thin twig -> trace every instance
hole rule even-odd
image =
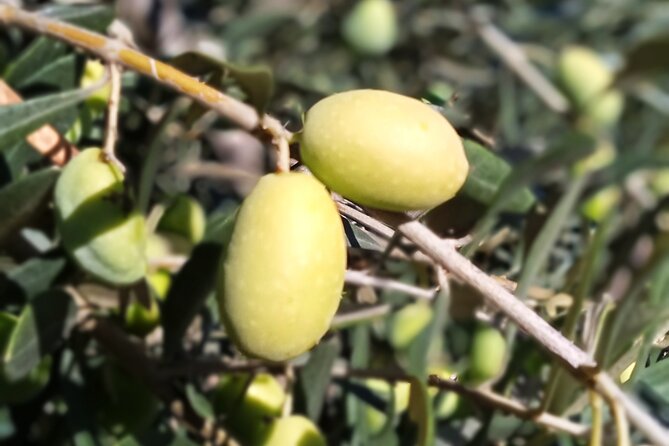
[[[594,376],[593,380],[597,389],[608,397],[614,400],[625,410],[627,417],[634,425],[637,429],[645,434],[648,440],[659,446],[669,446],[669,431],[660,425],[655,418],[650,415],[639,403],[621,389],[610,376],[602,372]]]
[[[192,162],[181,165],[178,169],[179,173],[191,177],[209,177],[217,179],[252,179],[259,180],[259,176],[248,171],[235,167],[215,162]]]
[[[110,162],[117,166],[121,172],[125,172],[125,167],[115,155],[115,147],[118,134],[118,118],[121,93],[121,72],[119,67],[116,63],[111,63],[107,66],[110,77],[110,95],[107,106],[105,136],[103,148],[103,153],[107,162]]]
[[[548,107],[559,113],[566,113],[569,109],[569,103],[566,97],[546,79],[540,71],[530,62],[522,48],[505,35],[502,31],[487,20],[483,15],[475,11],[471,16],[476,30],[481,38],[488,47],[497,53],[504,63],[526,83]]]
[[[437,290],[418,287],[395,280],[391,279],[372,276],[362,271],[351,270],[347,270],[345,276],[345,282],[348,284],[362,286],[369,286],[375,288],[401,292],[416,298],[421,299],[432,300]]]
[[[467,387],[453,380],[444,380],[433,374],[427,380],[428,386],[452,391],[479,404],[504,411],[523,419],[530,420],[544,427],[579,437],[586,435],[589,429],[587,426],[544,412],[540,412],[526,407],[516,401],[506,398],[491,391]],[[242,362],[236,363],[216,358],[217,359],[194,359],[182,364],[164,367],[160,372],[164,379],[174,378],[180,376],[217,374],[221,372],[263,370],[276,374],[284,373],[284,369],[281,365],[252,361],[246,364]],[[336,362],[332,370],[332,377],[341,379],[356,378],[377,378],[395,382],[399,381],[410,382],[410,376],[394,370],[352,369],[342,362]]]
[[[335,315],[330,325],[330,330],[338,330],[360,322],[366,322],[386,315],[391,312],[392,308],[391,304],[382,304],[380,305],[368,306],[352,311]]]
[[[428,385],[434,387],[451,391],[463,396],[467,397],[479,404],[498,409],[504,412],[510,413],[519,418],[523,419],[530,420],[540,425],[553,430],[564,432],[577,437],[581,437],[586,435],[589,429],[587,426],[569,420],[546,412],[537,412],[536,410],[528,408],[516,401],[502,396],[491,391],[483,389],[475,389],[466,387],[456,381],[447,379],[443,379],[435,375],[431,375],[428,379]]]
[[[389,239],[394,235],[395,231],[385,224],[376,219],[345,204],[340,202],[335,202],[340,213],[341,214],[363,225],[378,234]]]

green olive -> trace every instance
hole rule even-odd
[[[260,373],[254,376],[240,373],[223,375],[213,395],[213,404],[216,411],[225,417],[227,427],[238,439],[247,443],[253,443],[263,436],[267,429],[269,420],[280,415],[286,396],[284,389],[272,375],[265,373]]]
[[[502,334],[495,328],[486,326],[479,326],[475,330],[471,344],[469,358],[469,367],[465,376],[465,380],[469,383],[477,385],[489,381],[498,376],[502,372],[505,365],[506,355],[506,341]]]
[[[308,419],[302,416],[293,415],[288,417],[278,419],[273,422],[265,438],[259,444],[263,446],[326,446],[327,444],[323,436],[315,425]]]
[[[432,319],[432,308],[426,303],[419,302],[407,305],[393,314],[390,324],[390,329],[389,340],[393,347],[400,350],[407,348],[416,337],[428,326]]]
[[[206,215],[200,203],[196,200],[187,195],[178,195],[170,203],[159,222],[157,229],[159,231],[173,233],[185,238],[194,244],[200,242],[205,233],[206,223]]]
[[[461,140],[455,130],[443,116],[426,104],[414,99],[386,91],[370,90],[355,90],[333,95],[318,102],[307,113],[301,140],[301,153],[303,162],[323,183],[336,192],[363,205],[391,211],[421,210],[434,207],[452,198],[464,183],[468,173],[468,164]]]
[[[624,97],[619,90],[610,88],[614,78],[613,73],[603,62],[597,53],[588,48],[579,46],[569,46],[561,51],[558,67],[561,82],[579,112],[587,119],[588,123],[603,127],[610,126],[618,120],[624,105]]]
[[[342,33],[347,42],[357,51],[363,54],[374,55],[382,55],[388,52],[394,45],[397,39],[397,18],[395,8],[390,0],[360,0],[353,8],[343,22]]]
[[[299,173],[282,173],[265,175],[245,200],[239,211],[218,281],[218,300],[222,318],[228,332],[241,351],[250,356],[273,361],[282,361],[298,356],[313,347],[327,331],[341,299],[346,263],[346,245],[342,222],[334,204],[325,188],[310,175]]]
[[[80,86],[83,88],[93,85],[103,79],[105,72],[105,67],[100,61],[88,59],[86,62],[80,82]],[[85,102],[92,109],[99,112],[105,109],[109,100],[111,93],[111,88],[109,84],[106,85],[97,90],[88,97]]]
[[[150,296],[149,299],[149,307],[146,306],[134,298],[128,305],[125,312],[125,323],[126,327],[129,332],[141,337],[145,336],[155,329],[160,324],[160,308],[154,296]]]
[[[399,382],[391,384],[387,381],[379,379],[367,379],[364,383],[367,388],[379,398],[386,402],[390,402],[391,392],[394,399],[393,413],[398,416],[408,408],[410,393],[410,384],[407,382]],[[363,415],[365,418],[368,430],[371,435],[379,434],[387,422],[387,415],[388,414],[366,403],[363,407]]]
[[[116,166],[104,161],[102,152],[98,149],[89,149],[83,151],[67,164],[56,183],[54,195],[58,226],[65,248],[83,269],[103,280],[112,284],[120,285],[134,283],[145,275],[147,266],[145,256],[145,232],[144,217],[137,213],[125,211],[121,202],[123,198],[123,176]]]

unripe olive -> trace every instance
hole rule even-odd
[[[391,320],[389,340],[392,345],[397,349],[406,349],[411,343],[429,324],[432,319],[432,310],[429,304],[419,302],[407,305],[398,311],[393,315]]]
[[[595,222],[600,222],[609,216],[612,210],[617,206],[621,199],[622,195],[620,186],[614,184],[601,189],[587,199],[581,207],[581,213],[589,219]]]
[[[460,407],[461,400],[460,395],[452,391],[437,389],[439,388],[431,387],[428,390],[428,394],[433,403],[433,412],[436,419],[447,419],[454,415]],[[433,374],[444,380],[449,380],[453,374],[453,372],[443,367],[431,368],[430,374]]]
[[[258,183],[239,210],[218,283],[218,297],[221,316],[228,332],[239,348],[247,355],[273,361],[282,361],[300,355],[315,345],[327,330],[341,298],[346,262],[346,244],[341,220],[334,204],[325,188],[310,175],[299,173],[266,174]]]
[[[295,415],[278,419],[273,422],[265,438],[259,444],[263,446],[326,446],[327,444],[323,436],[315,425],[309,419],[302,416]]]
[[[466,381],[473,384],[480,384],[490,380],[498,376],[502,371],[505,364],[506,354],[506,341],[502,334],[495,328],[486,326],[481,326],[476,329],[471,344],[469,358],[469,367],[466,374]]]
[[[389,404],[392,391],[394,399],[393,411],[395,415],[399,415],[408,408],[410,393],[410,384],[407,382],[399,382],[392,384],[387,381],[379,379],[367,379],[365,382],[366,387],[378,397]],[[365,403],[363,411],[369,433],[373,435],[380,433],[387,421],[387,413]]]
[[[134,298],[128,305],[125,312],[125,323],[126,327],[129,332],[141,337],[145,336],[156,328],[160,322],[160,308],[154,296],[150,296],[149,299],[149,307],[146,306]]]
[[[198,201],[187,195],[182,194],[175,197],[165,211],[159,222],[157,229],[160,231],[173,233],[185,238],[192,243],[196,243],[200,242],[205,233],[206,223],[206,216],[202,207]]]
[[[144,276],[146,272],[144,219],[139,213],[125,211],[122,204],[123,184],[123,176],[117,167],[103,160],[101,149],[89,149],[83,151],[66,165],[56,183],[54,197],[58,225],[64,246],[82,268],[101,279],[112,284],[130,284]]]
[[[90,86],[103,79],[105,72],[105,67],[100,61],[88,59],[86,62],[80,82],[80,86],[83,88]],[[95,111],[102,111],[107,105],[111,92],[111,86],[108,84],[93,92],[84,102]]]
[[[390,0],[360,0],[353,8],[343,22],[342,33],[347,42],[357,51],[363,54],[374,55],[383,55],[393,47],[397,38],[397,20],[395,8]]]
[[[370,90],[355,90],[333,95],[318,102],[308,111],[301,139],[301,158],[311,171],[332,190],[358,203],[375,208],[394,211],[418,210],[431,208],[453,197],[463,184],[468,172],[468,164],[461,140],[455,130],[443,116],[426,104],[414,99],[386,91]]]
[[[559,73],[561,82],[578,110],[594,124],[600,126],[607,126],[615,123],[620,115],[624,104],[624,99],[620,91],[610,88],[614,78],[612,72],[595,52],[588,48],[579,46],[569,46],[562,50],[559,61]]]
[[[247,374],[227,374],[222,376],[213,396],[213,404],[216,411],[225,417],[227,428],[240,440],[246,443],[252,443],[263,437],[268,427],[268,420],[280,416],[286,396],[284,389],[271,374],[261,373],[254,376]]]

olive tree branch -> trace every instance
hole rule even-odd
[[[110,63],[116,63],[151,78],[157,82],[191,98],[248,131],[261,130],[268,134],[280,153],[285,153],[291,135],[278,120],[268,115],[259,115],[253,107],[237,99],[223,93],[169,65],[146,55],[124,44],[120,41],[86,29],[26,11],[11,5],[0,5],[0,24],[18,26],[36,33],[49,36],[85,50]],[[280,165],[279,170],[284,168]]]
[[[467,387],[453,380],[443,379],[435,375],[427,377],[428,386],[451,391],[471,400],[477,404],[500,410],[526,420],[532,421],[544,427],[579,437],[586,435],[589,430],[588,426],[551,414],[528,408],[516,401],[495,393],[489,390]],[[267,363],[256,361],[236,361],[210,358],[212,359],[193,359],[179,364],[164,366],[160,372],[164,380],[182,376],[216,374],[227,372],[256,372],[262,370],[275,374],[282,374],[286,369],[280,364]],[[332,371],[332,376],[339,379],[362,378],[376,378],[394,382],[400,381],[409,382],[411,378],[404,373],[392,370],[358,369],[352,369],[340,361],[334,365]]]

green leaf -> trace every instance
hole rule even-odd
[[[26,137],[32,132],[72,108],[78,103],[84,100],[93,92],[89,89],[77,89],[43,96],[20,103],[0,107],[0,150]]]
[[[472,232],[472,239],[464,251],[467,256],[471,256],[492,228],[500,211],[506,206],[508,201],[516,192],[520,188],[539,178],[546,173],[558,167],[568,166],[578,160],[586,157],[594,151],[595,141],[591,136],[577,132],[568,132],[554,146],[535,159],[531,159],[516,166],[512,175],[507,176],[498,189],[485,215],[481,218]]]
[[[616,82],[620,82],[627,79],[637,77],[645,77],[656,74],[665,73],[669,70],[669,60],[666,56],[669,52],[669,34],[663,34],[641,42],[625,53],[625,64],[622,70],[616,75]]]
[[[503,159],[484,147],[470,140],[464,140],[464,146],[470,169],[467,179],[460,193],[465,195],[485,205],[490,205],[493,201],[498,190],[504,181],[512,171],[512,167]],[[514,192],[501,208],[504,212],[525,213],[531,208],[535,201],[534,196],[529,188],[525,187]]]
[[[67,48],[64,43],[45,37],[39,37],[20,54],[7,68],[4,73],[5,80],[11,85],[16,88],[22,88],[31,85],[35,78],[40,79],[39,73],[44,71],[53,63],[61,58],[66,57],[72,58],[72,69],[74,69],[74,62],[73,55],[67,55]]]
[[[641,370],[638,376],[637,385],[646,392],[651,392],[656,398],[661,400],[669,408],[669,379],[666,378],[669,376],[669,360],[664,360],[651,364],[651,366]]]
[[[199,392],[191,382],[186,385],[186,395],[191,405],[195,412],[203,418],[208,419],[214,419],[215,417],[214,410],[211,404],[204,395]]]
[[[434,418],[432,414],[432,406],[426,383],[422,380],[415,376],[410,378],[410,382],[411,386],[410,391],[409,406],[408,410],[410,419],[418,425],[418,439],[417,444],[420,446],[432,446],[434,443]]]
[[[0,407],[0,440],[9,438],[14,435],[15,431],[14,425],[9,408],[5,406],[6,407]]]
[[[560,233],[571,214],[586,183],[586,177],[578,177],[570,184],[532,244],[527,256],[515,293],[518,298],[524,299],[530,287],[534,284],[536,276],[545,265],[547,260],[551,253]]]
[[[7,377],[13,380],[20,379],[25,376],[36,366],[44,356],[52,352],[67,337],[75,321],[76,307],[68,294],[60,290],[50,290],[35,297],[22,311],[8,343],[4,356],[4,369]]]
[[[312,351],[306,364],[300,370],[298,374],[298,386],[299,394],[303,402],[307,416],[316,423],[320,417],[326,393],[326,389],[330,382],[332,366],[339,353],[339,345],[333,338],[320,344]]]
[[[106,5],[94,5],[90,6],[74,5],[55,5],[40,10],[40,13],[48,17],[61,20],[84,27],[91,30],[104,33],[115,17],[114,8]]]
[[[219,60],[198,52],[186,52],[170,60],[171,65],[184,70],[190,74],[198,76],[212,75],[207,83],[217,89],[221,89],[225,78],[231,77],[248,97],[248,101],[262,114],[274,92],[274,83],[272,70],[265,66],[243,66]]]
[[[25,177],[0,189],[0,223],[0,245],[5,238],[13,233],[20,228],[34,216],[45,203],[49,196],[53,185],[60,172],[55,169],[43,169]]]
[[[234,44],[248,38],[261,38],[272,32],[279,26],[287,22],[295,19],[294,14],[287,12],[278,11],[274,12],[262,12],[238,17],[228,25],[224,31],[223,36],[224,40]]]
[[[343,218],[345,232],[348,243],[350,247],[380,252],[384,252],[384,248],[374,234],[367,231],[356,224],[350,222],[347,218]]]
[[[213,290],[218,272],[222,249],[221,245],[208,242],[196,246],[189,259],[174,278],[163,306],[161,320],[164,331],[164,354],[166,358],[170,358],[181,349],[181,341],[184,334],[193,319],[202,308],[207,298]]]
[[[35,258],[30,259],[11,271],[7,275],[9,280],[19,287],[25,299],[30,299],[42,292],[48,289],[53,281],[63,269],[66,263],[65,259],[61,257],[55,258]]]

